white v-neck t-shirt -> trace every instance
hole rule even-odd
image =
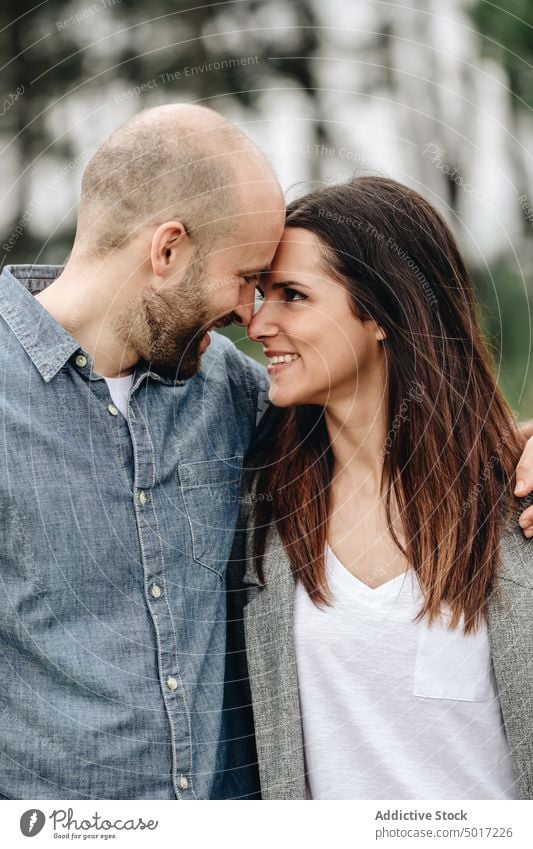
[[[425,622],[414,623],[421,601],[421,592],[413,569],[373,590],[350,573],[327,547],[326,573],[332,594],[332,606],[317,608],[299,582],[295,590],[295,642],[309,799],[518,799],[493,670],[486,626],[466,638],[460,630],[448,631],[443,620],[429,629]]]
[[[115,405],[125,418],[127,418],[128,400],[129,392],[133,383],[133,372],[132,374],[116,378],[112,378],[106,377],[104,378],[108,386],[111,397]]]

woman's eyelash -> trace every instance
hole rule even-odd
[[[283,287],[281,290],[285,296],[288,302],[292,302],[298,300],[307,300],[307,296],[297,290],[290,287]],[[264,292],[258,287],[256,287],[256,297],[260,300],[264,300]]]
[[[307,296],[297,290],[290,287],[284,287],[282,291],[284,293],[288,300],[292,301],[293,300],[307,300]],[[294,299],[293,296],[298,296]]]

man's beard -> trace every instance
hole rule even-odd
[[[203,263],[196,261],[192,265],[179,285],[172,290],[160,291],[150,290],[143,295],[141,302],[129,311],[127,316],[122,316],[118,330],[127,344],[133,346],[142,358],[164,377],[172,379],[188,379],[199,371],[201,363],[200,345],[207,329],[209,317],[204,295],[205,284]]]

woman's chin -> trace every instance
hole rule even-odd
[[[276,406],[283,407],[287,407],[294,403],[294,393],[287,390],[279,386],[275,383],[271,383],[268,395],[271,403]]]
[[[274,406],[283,407],[288,407],[307,403],[301,392],[297,392],[294,387],[279,386],[274,382],[270,384],[269,393],[269,400]]]

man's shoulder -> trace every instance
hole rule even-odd
[[[264,391],[268,386],[267,369],[258,362],[238,349],[231,340],[219,333],[213,332],[210,345],[203,357],[205,365],[204,370],[208,373],[216,375],[222,372],[233,380],[244,380],[256,391]]]
[[[213,392],[218,385],[225,393],[229,390],[233,405],[242,411],[247,410],[253,424],[257,423],[268,404],[267,400],[268,392],[268,380],[266,368],[256,361],[239,350],[231,340],[219,333],[214,332],[211,337],[211,344],[202,357],[202,369],[203,379],[208,381]]]

